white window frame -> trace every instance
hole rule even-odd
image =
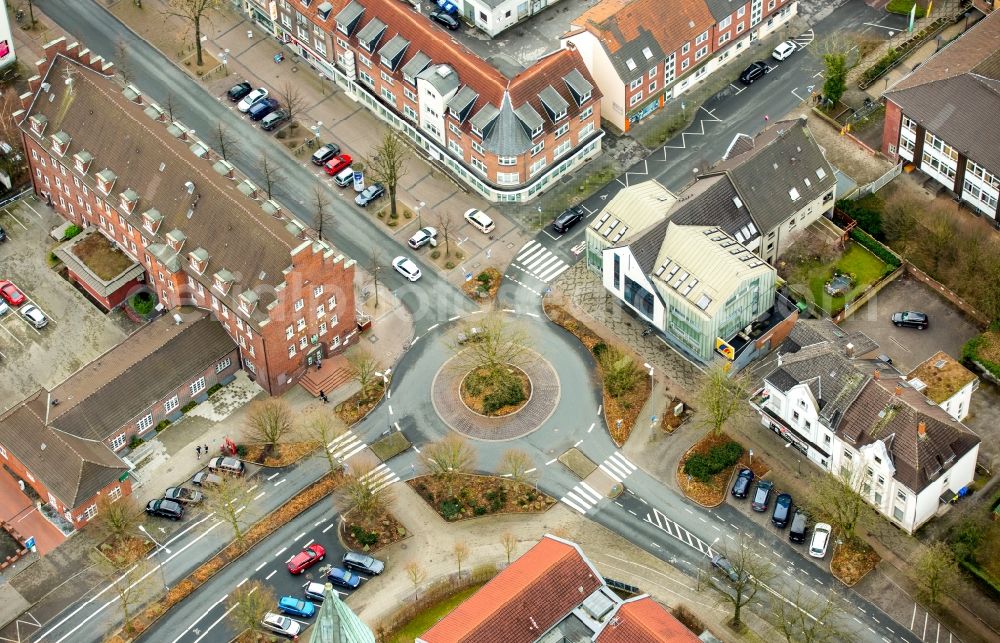
[[[174,396],[165,401],[163,409],[165,413],[170,413],[179,406],[179,398],[176,394]]]
[[[231,357],[227,356],[216,364],[215,370],[216,374],[218,374],[230,367],[232,363]]]
[[[189,385],[189,391],[191,396],[194,397],[206,388],[206,380],[203,375]]]
[[[137,432],[143,432],[149,430],[152,426],[152,413],[148,413],[137,421],[136,426]]]

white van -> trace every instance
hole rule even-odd
[[[473,208],[465,212],[464,217],[466,221],[467,221],[481,232],[488,235],[495,227],[494,221],[488,216],[480,210]]]
[[[347,187],[353,183],[353,170],[351,167],[347,167],[336,174],[333,178],[334,182],[340,187]]]

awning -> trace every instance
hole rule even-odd
[[[957,493],[948,488],[940,495],[939,499],[942,504],[950,504],[956,502],[959,498]]]

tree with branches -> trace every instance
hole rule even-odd
[[[152,583],[143,583],[142,579],[150,569],[151,565],[147,558],[141,557],[136,561],[129,560],[124,557],[106,556],[94,550],[90,556],[95,571],[106,581],[113,592],[121,612],[124,633],[129,636],[135,633],[134,616],[134,610],[141,602],[150,597],[153,589]]]
[[[465,329],[466,336],[474,339],[460,345],[456,342],[452,347],[459,357],[457,367],[469,370],[480,369],[490,372],[495,372],[507,366],[523,366],[537,359],[532,349],[533,343],[531,337],[523,325],[508,318],[501,312],[492,312],[482,317],[478,323],[477,332],[473,333],[471,327]]]
[[[460,474],[470,471],[474,466],[476,457],[473,449],[465,438],[455,433],[449,433],[443,438],[426,446],[421,454],[424,466],[431,475],[445,482],[449,496],[454,495],[454,481]]]
[[[315,184],[313,190],[313,195],[312,202],[315,218],[315,227],[319,239],[324,241],[324,230],[328,224],[333,225],[333,216],[329,208],[330,203],[325,189],[322,184]]]
[[[716,366],[709,369],[697,394],[697,403],[701,416],[700,424],[714,435],[720,435],[724,427],[746,402],[749,395],[748,383],[744,375],[738,374],[731,376],[720,366]]]
[[[246,507],[240,503],[245,500],[247,485],[243,478],[224,476],[219,484],[214,487],[210,493],[206,494],[206,505],[218,518],[232,529],[235,543],[241,551],[245,546],[245,531],[246,521],[243,511]]]
[[[171,122],[176,121],[179,105],[178,98],[172,91],[168,90],[164,97],[162,107]]]
[[[525,451],[518,449],[509,449],[502,454],[499,467],[499,472],[514,486],[521,484],[534,486],[535,482],[534,471],[529,471],[534,469],[533,462],[530,455]]]
[[[288,404],[283,398],[271,397],[252,402],[247,413],[247,427],[250,439],[254,440],[264,445],[263,458],[270,456],[276,449],[278,444],[286,434],[292,430],[293,426],[292,412]]]
[[[230,611],[228,613],[238,632],[248,632],[254,641],[265,634],[262,625],[263,618],[277,602],[275,595],[269,587],[259,580],[252,580],[241,585],[233,591],[227,602]]]
[[[260,173],[262,183],[268,199],[272,199],[275,191],[275,187],[284,179],[284,174],[278,165],[264,152],[258,163],[258,169]]]
[[[794,596],[787,598],[783,596],[771,596],[771,623],[785,639],[789,643],[834,643],[845,640],[852,640],[852,633],[842,623],[843,610],[837,602],[835,593],[831,592],[825,597],[806,594],[802,587],[797,587]]]
[[[289,129],[294,129],[297,125],[295,118],[298,114],[303,104],[304,99],[299,89],[296,84],[290,81],[286,81],[279,90],[279,95],[288,114],[289,120]]]
[[[842,32],[838,32],[818,43],[815,49],[815,54],[824,66],[823,99],[832,105],[839,101],[846,90],[846,77],[852,66],[851,61],[851,51],[855,46],[855,39],[851,36]]]
[[[735,547],[726,548],[723,552],[732,567],[732,574],[724,574],[732,592],[722,591],[723,601],[730,603],[733,608],[733,617],[729,624],[738,631],[744,629],[741,617],[742,609],[754,599],[773,574],[769,562],[752,551],[753,540],[746,536],[741,535]]]
[[[868,503],[861,491],[864,484],[866,475],[860,466],[844,464],[839,472],[820,475],[813,480],[805,504],[813,515],[822,516],[842,535],[845,541],[852,542],[857,538],[856,533],[859,526],[866,523],[869,516]]]
[[[427,573],[425,569],[415,560],[411,560],[404,568],[407,576],[414,588],[414,601],[418,600],[418,593],[420,584],[426,579]]]
[[[305,427],[308,434],[320,444],[327,462],[330,475],[336,475],[343,471],[343,464],[335,458],[330,446],[335,439],[346,432],[346,428],[339,421],[334,414],[321,408],[308,416],[305,421]]]
[[[379,143],[374,149],[372,154],[365,162],[370,176],[376,181],[384,185],[390,198],[391,218],[397,218],[397,192],[398,184],[407,172],[406,163],[410,155],[410,151],[401,133],[394,129],[388,128]]]
[[[134,76],[129,53],[127,46],[122,39],[117,39],[115,43],[115,57],[114,64],[119,76],[126,85],[132,82]]]
[[[354,379],[360,386],[362,395],[365,399],[374,394],[378,384],[382,379],[376,374],[379,370],[379,363],[373,354],[365,348],[357,347],[349,354],[347,358],[351,374]]]
[[[370,519],[385,513],[393,497],[391,486],[381,484],[376,480],[370,480],[377,465],[370,461],[362,461],[354,466],[345,488],[351,508],[357,511],[363,518]]]
[[[516,547],[517,543],[517,538],[511,532],[507,531],[500,535],[500,541],[506,555],[507,565],[510,565],[512,554]]]
[[[23,150],[20,130],[13,116],[14,112],[19,108],[19,101],[17,93],[13,87],[2,87],[0,91],[0,142],[10,147],[11,153],[0,153],[0,172],[7,174],[13,185],[17,185],[27,173],[28,169],[26,155]]]
[[[196,64],[199,68],[204,65],[202,42],[202,20],[211,20],[211,15],[222,7],[224,0],[166,0],[166,8],[162,11],[167,15],[180,18],[189,24],[194,32],[194,37],[196,57]]]
[[[98,512],[94,519],[87,524],[98,533],[103,540],[111,541],[112,548],[116,544],[133,535],[142,521],[144,513],[143,508],[139,506],[133,496],[127,496],[112,502],[107,496],[103,496],[98,502]]]
[[[938,541],[923,550],[917,559],[912,571],[911,575],[918,589],[918,595],[923,599],[932,604],[938,604],[942,596],[953,593],[959,583],[960,573],[953,551],[947,543]]]
[[[644,371],[640,370],[634,359],[618,346],[607,346],[598,357],[598,361],[601,366],[605,388],[610,395],[616,399],[631,392],[645,377]]]
[[[238,142],[236,138],[226,126],[220,120],[213,129],[210,135],[212,144],[224,160],[229,161],[237,155],[238,149]]]
[[[462,573],[462,564],[468,557],[470,553],[470,550],[467,544],[463,541],[456,541],[453,546],[453,555],[457,564],[458,576],[460,580]]]
[[[379,284],[379,273],[384,266],[384,262],[382,260],[377,248],[373,245],[371,252],[369,270],[372,276],[373,280],[374,308],[378,310],[379,302],[378,288]]]
[[[456,219],[454,215],[444,210],[440,210],[435,212],[434,222],[437,230],[442,237],[445,245],[445,258],[450,257],[450,239],[453,232]]]

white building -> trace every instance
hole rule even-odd
[[[470,23],[491,37],[495,37],[503,31],[557,3],[561,0],[451,0],[459,9],[459,13]]]
[[[909,372],[907,378],[910,384],[955,419],[961,422],[968,416],[972,393],[980,387],[978,377],[945,352],[940,351]]]

